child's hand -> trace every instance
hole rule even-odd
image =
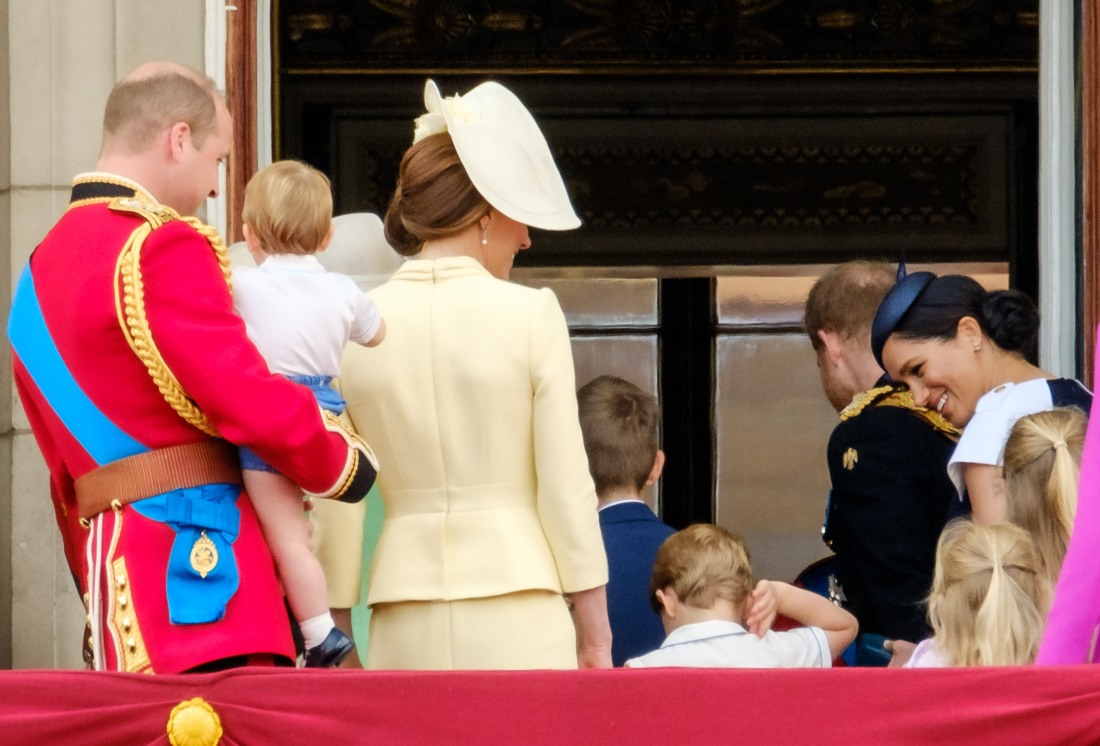
[[[746,601],[745,625],[748,631],[762,638],[771,628],[777,616],[779,604],[778,591],[774,583],[761,579]]]

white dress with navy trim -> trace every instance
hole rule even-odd
[[[948,473],[961,498],[965,495],[964,464],[969,463],[997,466],[1003,465],[1004,448],[1012,428],[1018,419],[1027,415],[1064,406],[1078,406],[1088,415],[1092,395],[1083,385],[1074,380],[1039,378],[1015,384],[1005,383],[981,397],[976,406],[974,415],[966,426],[948,465]]]

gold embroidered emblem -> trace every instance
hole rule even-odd
[[[854,470],[855,466],[858,461],[858,452],[853,448],[848,448],[844,454],[842,459],[844,468],[850,471]]]
[[[218,554],[216,546],[212,540],[207,537],[206,532],[202,531],[199,537],[193,544],[190,556],[191,567],[204,578],[218,565]]]

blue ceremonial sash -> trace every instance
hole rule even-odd
[[[101,466],[127,456],[143,453],[149,450],[118,427],[101,412],[82,390],[69,371],[57,348],[47,327],[39,304],[29,263],[20,277],[8,323],[8,336],[15,352],[49,406],[81,446],[97,464]]]
[[[232,546],[239,532],[239,511],[235,504],[240,489],[232,485],[208,485],[173,491],[132,503],[131,507],[146,518],[168,524],[176,533],[168,563],[166,589],[170,620],[176,624],[195,624],[213,622],[223,618],[228,601],[239,587],[239,577]],[[14,351],[46,402],[77,442],[99,466],[150,450],[116,425],[92,402],[73,377],[55,344],[44,319],[28,262],[20,278],[8,323],[8,336]],[[191,556],[201,537],[208,538],[216,548],[218,563],[204,575],[193,567]]]

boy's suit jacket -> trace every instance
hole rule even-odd
[[[657,549],[674,530],[662,522],[643,502],[624,502],[607,506],[598,513],[609,565],[609,580],[607,592],[609,615],[613,635],[612,656],[614,666],[622,666],[627,659],[642,655],[660,647],[665,637],[663,626],[649,599],[649,584]]]

